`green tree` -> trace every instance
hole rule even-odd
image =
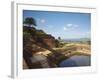
[[[23,23],[28,25],[31,26],[32,25],[37,26],[35,19],[31,17],[27,17]]]
[[[61,37],[58,37],[58,40],[61,40]]]

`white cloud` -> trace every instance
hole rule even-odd
[[[63,27],[64,31],[68,30],[65,26],[64,29]]]
[[[40,19],[41,24],[42,23],[45,23],[47,21],[44,19]]]
[[[65,26],[70,27],[74,24],[68,24]]]
[[[65,24],[67,25],[63,27],[63,30],[65,31],[68,30],[66,31],[71,30],[78,28],[80,26],[76,24]]]

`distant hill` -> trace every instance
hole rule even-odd
[[[85,41],[90,41],[90,39],[88,38],[78,38],[76,39],[62,39],[62,41],[69,42],[74,42]]]

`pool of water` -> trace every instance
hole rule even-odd
[[[91,56],[77,55],[75,55],[71,57],[70,58],[63,61],[58,65],[61,67],[71,67],[84,66],[90,66],[91,64]]]

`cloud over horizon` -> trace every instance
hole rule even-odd
[[[80,26],[76,24],[66,24],[63,28],[64,31],[72,30],[78,28]]]

